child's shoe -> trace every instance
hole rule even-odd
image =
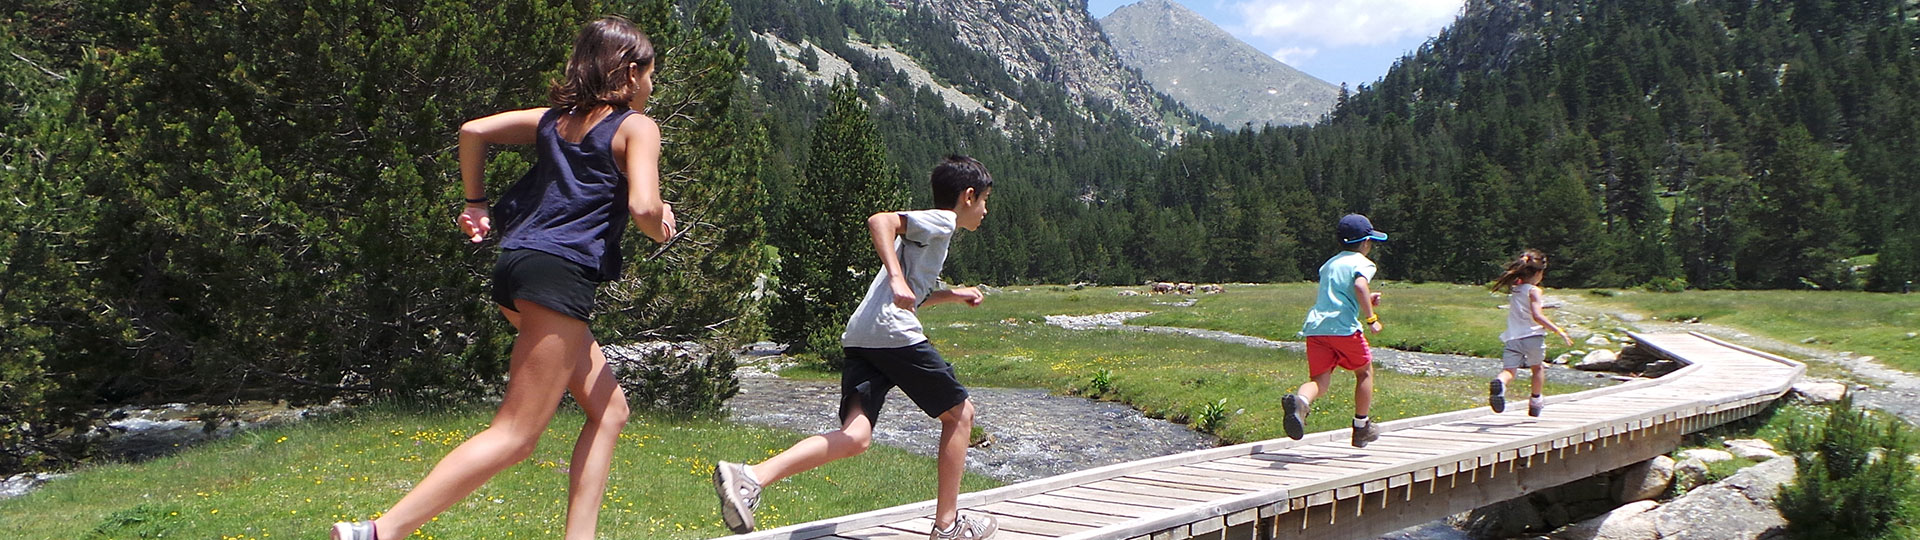
[[[1283,419],[1284,432],[1293,440],[1300,440],[1304,435],[1304,421],[1309,412],[1309,402],[1291,393],[1282,397],[1282,403],[1284,412]]]
[[[1539,417],[1543,412],[1545,406],[1543,397],[1539,396],[1530,397],[1528,408],[1528,415],[1534,417]]]
[[[1497,413],[1503,413],[1505,409],[1505,384],[1497,378],[1489,380],[1489,388],[1488,403],[1491,409]]]
[[[378,540],[378,535],[374,523],[370,521],[360,521],[356,522],[336,522],[331,529],[331,540]]]
[[[1352,439],[1352,444],[1354,447],[1363,448],[1369,443],[1378,440],[1379,436],[1379,429],[1376,423],[1370,419],[1365,421],[1364,426],[1357,426],[1353,428]]]
[[[997,524],[994,518],[990,516],[967,513],[960,513],[948,531],[942,531],[936,526],[930,533],[929,540],[985,540],[994,536],[997,531]]]
[[[726,526],[736,534],[752,532],[756,526],[753,513],[757,505],[761,490],[761,486],[749,477],[743,464],[722,461],[717,464],[713,477],[714,486],[720,501],[723,520]]]

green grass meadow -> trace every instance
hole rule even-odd
[[[92,540],[143,538],[216,539],[318,539],[333,521],[371,518],[392,505],[447,452],[489,423],[491,407],[428,408],[386,405],[369,407],[339,417],[250,432],[146,463],[92,466],[22,498],[0,501],[0,527],[7,537]],[[612,539],[688,539],[726,536],[709,478],[716,459],[758,461],[791,445],[801,434],[706,419],[674,419],[636,415],[622,434],[601,516],[600,537]],[[558,538],[563,530],[568,459],[583,416],[569,407],[554,420],[533,458],[508,469],[415,534],[414,538]],[[766,489],[757,517],[763,529],[929,499],[935,487],[933,460],[876,444],[868,453],[800,475]],[[991,479],[970,474],[962,489],[972,491],[998,485]]]

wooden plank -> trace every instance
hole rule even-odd
[[[1160,470],[1140,472],[1123,478],[1151,480],[1185,486],[1194,486],[1189,489],[1204,490],[1217,490],[1256,491],[1268,489],[1272,483],[1264,481],[1250,481],[1228,478],[1224,474],[1208,475],[1202,469],[1196,474],[1189,474],[1178,472],[1173,469],[1164,469]]]
[[[1110,501],[1099,501],[1069,497],[1049,493],[1029,496],[1011,502],[1101,514],[1126,518],[1136,518],[1151,515],[1166,508],[1151,507]]]
[[[1199,501],[1206,501],[1220,498],[1229,495],[1243,494],[1255,490],[1215,486],[1204,486],[1131,476],[1100,482],[1104,484],[1131,484],[1142,486],[1135,489],[1157,495],[1165,495]],[[1146,490],[1152,488],[1151,492]]]
[[[1302,471],[1289,471],[1264,467],[1259,465],[1246,464],[1227,460],[1217,460],[1209,462],[1198,463],[1186,466],[1198,468],[1258,475],[1269,477],[1281,482],[1299,480],[1317,480],[1326,476]]]
[[[1018,501],[1005,501],[976,507],[972,509],[998,515],[1014,516],[1029,519],[1089,527],[1099,527],[1128,521],[1130,518],[1100,513],[1086,512],[1054,507],[1031,504]]]
[[[1129,491],[1116,491],[1102,488],[1093,484],[1078,486],[1049,492],[1048,495],[1068,497],[1093,501],[1117,503],[1164,509],[1180,508],[1199,502],[1145,494]]]

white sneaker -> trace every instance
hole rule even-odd
[[[378,535],[374,523],[370,521],[360,521],[356,522],[336,522],[331,529],[331,540],[378,540]]]
[[[1536,397],[1529,398],[1528,412],[1529,416],[1538,417],[1542,415],[1545,406],[1543,397]]]
[[[754,512],[760,496],[761,486],[747,476],[744,464],[721,461],[717,465],[713,477],[713,483],[721,504],[721,512],[725,525],[736,534],[752,532],[756,526]]]
[[[949,531],[942,531],[936,526],[930,533],[929,540],[985,540],[994,536],[997,531],[997,524],[995,519],[991,516],[967,513],[962,513],[957,516]]]

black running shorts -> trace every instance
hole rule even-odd
[[[493,300],[506,309],[518,312],[516,300],[526,300],[581,321],[589,321],[594,307],[595,282],[588,278],[589,271],[587,267],[542,251],[531,249],[510,249],[502,252],[493,271]]]
[[[929,417],[937,417],[968,399],[968,391],[957,380],[953,366],[942,358],[929,342],[923,341],[914,345],[898,348],[869,348],[845,347],[846,363],[842,370],[842,398],[838,417],[844,425],[855,399],[868,417],[877,427],[880,412],[890,389],[897,386]]]

